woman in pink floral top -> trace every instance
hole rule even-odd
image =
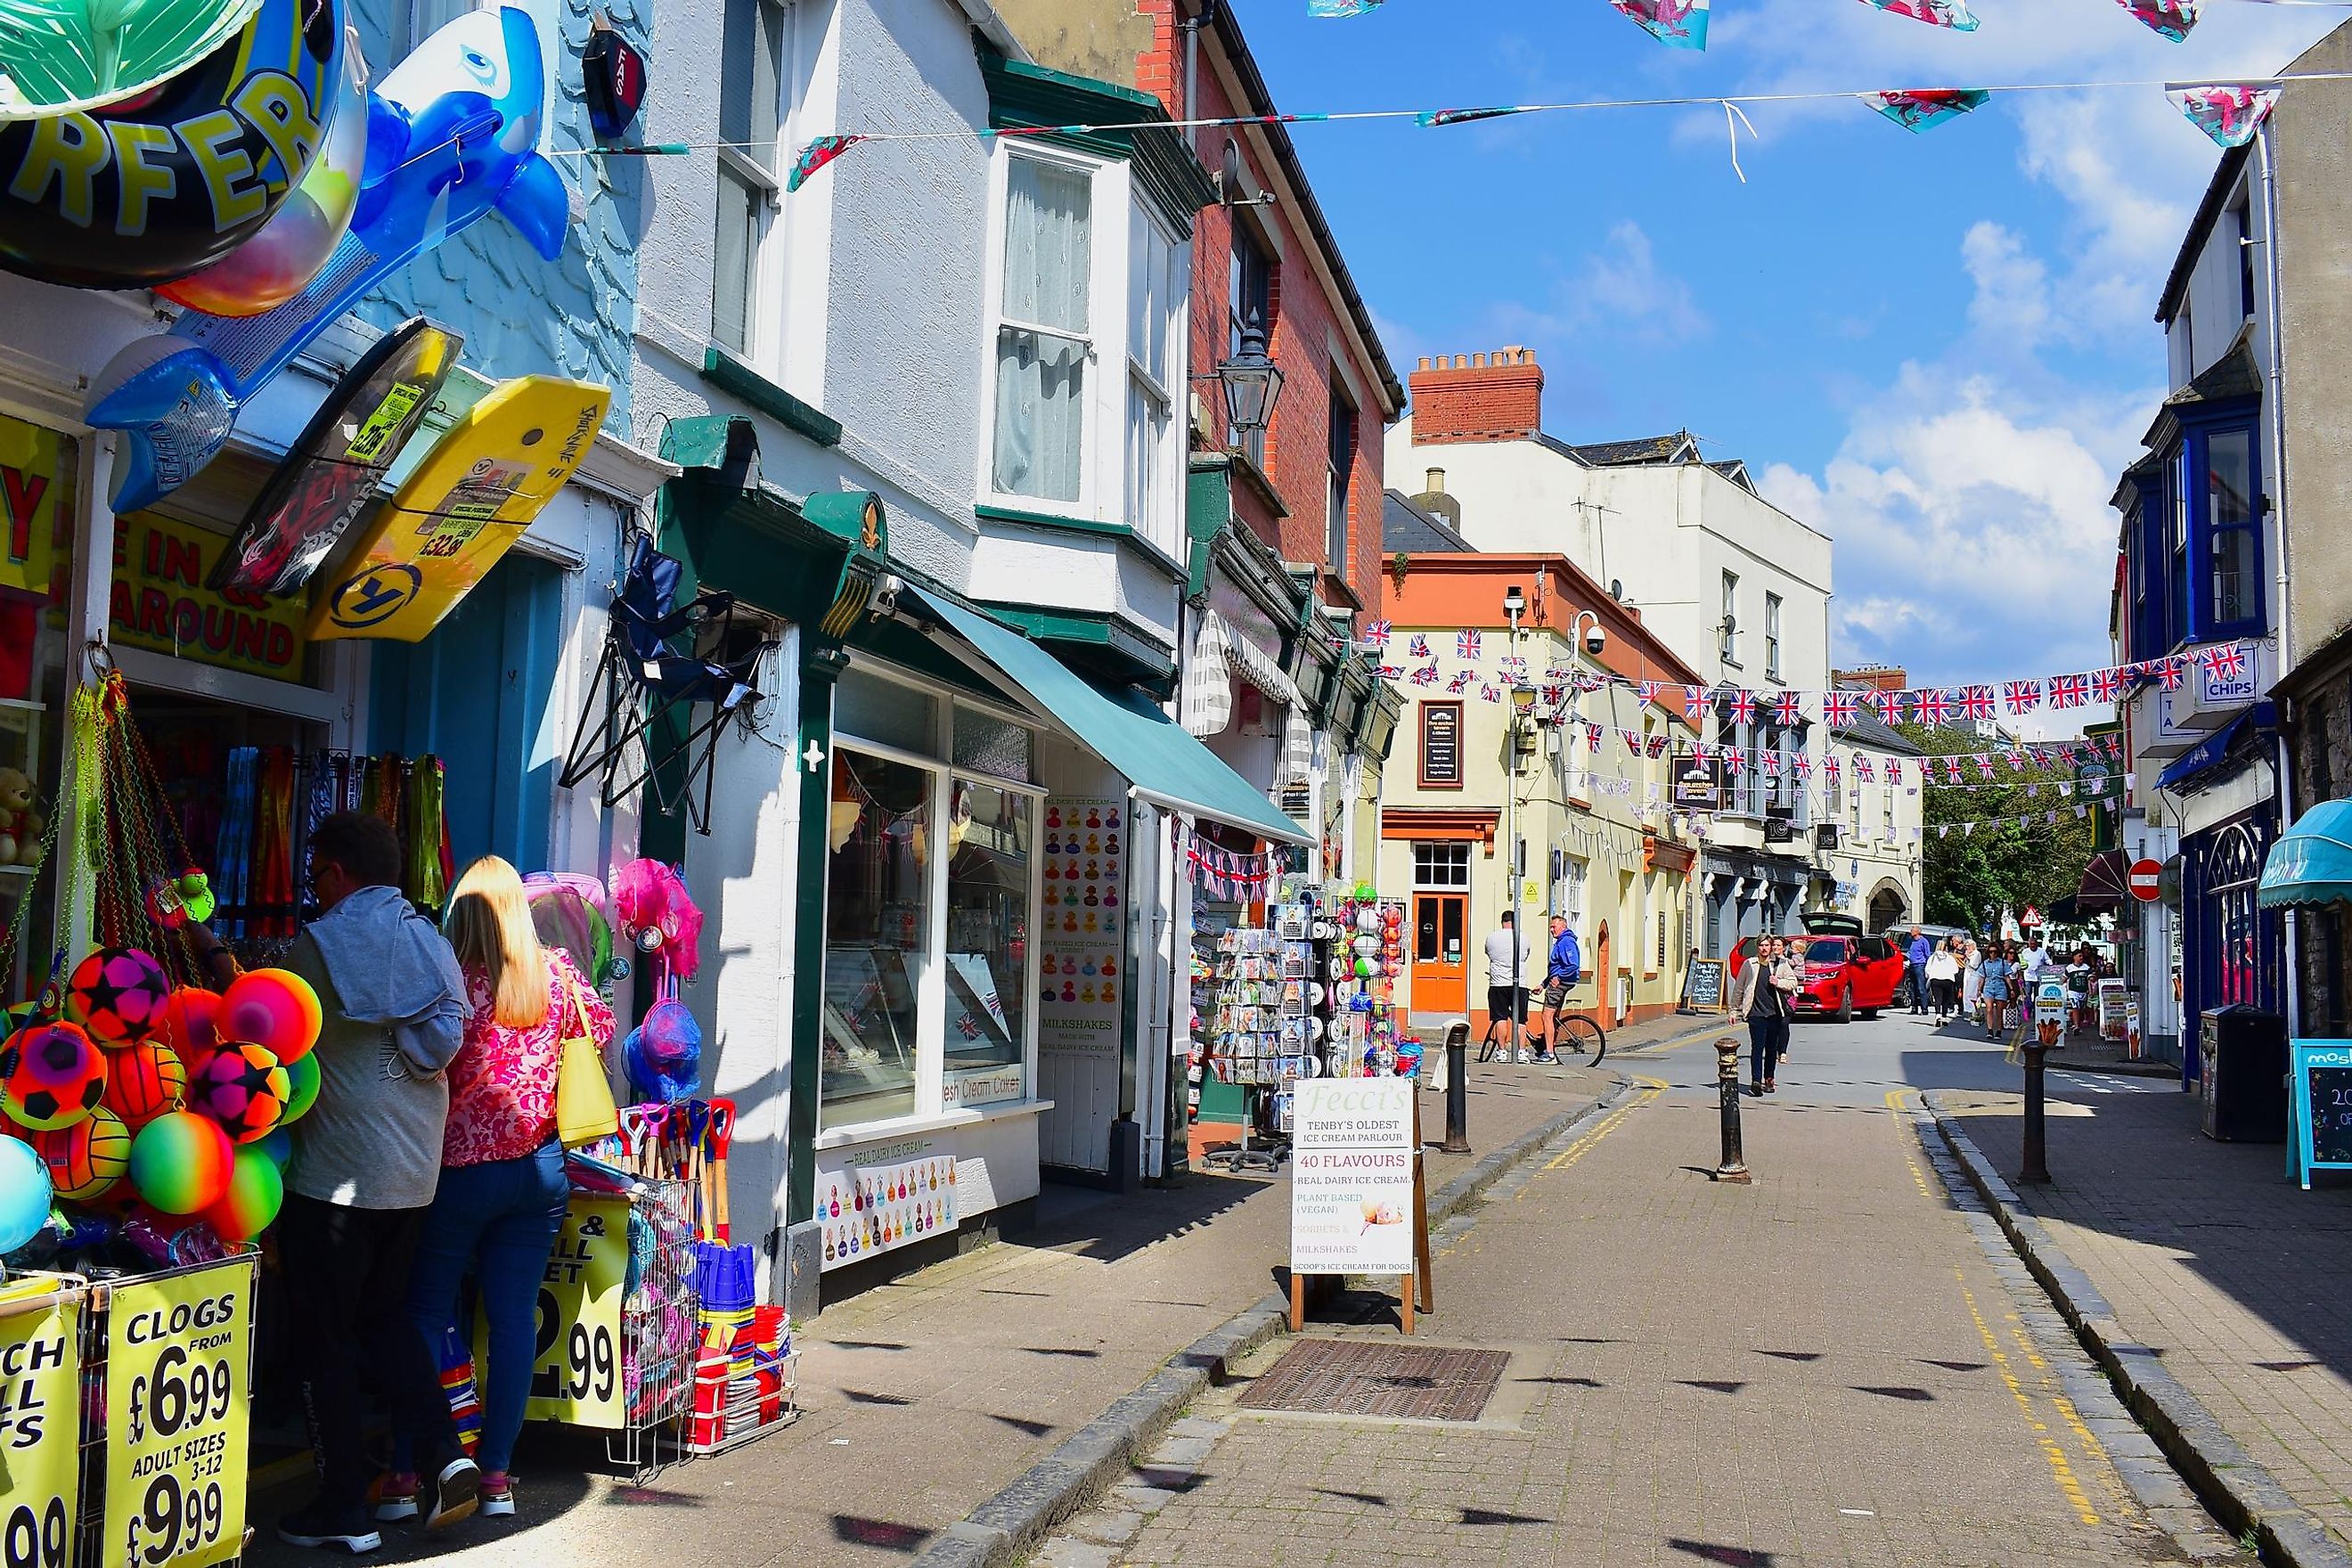
[[[479,1450],[482,1512],[500,1516],[515,1511],[509,1470],[524,1415],[534,1353],[537,1294],[567,1208],[569,1190],[555,1119],[562,1039],[585,1026],[601,1050],[609,1047],[616,1026],[610,1008],[561,950],[541,945],[520,879],[504,859],[487,856],[470,867],[453,889],[445,926],[467,982],[469,1012],[462,1047],[446,1069],[449,1099],[440,1182],[418,1241],[411,1279],[411,1310],[422,1331],[436,1348],[457,1320],[458,1287],[471,1270],[488,1324],[487,1368],[478,1368],[484,1417]],[[413,1518],[416,1486],[403,1451],[384,1489],[379,1519]]]

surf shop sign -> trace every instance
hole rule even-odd
[[[110,617],[112,637],[117,643],[282,680],[299,680],[302,674],[304,603],[299,598],[275,603],[259,593],[243,590],[215,593],[203,585],[216,558],[228,548],[228,540],[204,530],[141,513],[117,521]]]

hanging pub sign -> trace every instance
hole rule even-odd
[[[299,600],[275,603],[247,587],[215,592],[205,585],[231,541],[204,529],[144,512],[117,519],[110,619],[112,638],[116,643],[282,680],[300,679],[305,639],[300,625],[304,607]]]
[[[1726,794],[1724,763],[1719,757],[1701,758],[1686,751],[1675,756],[1671,802],[1675,808],[1711,812],[1722,810]]]
[[[583,52],[583,89],[593,133],[600,142],[617,142],[635,120],[646,90],[646,69],[643,55],[611,26],[601,12],[596,13],[590,37]]]

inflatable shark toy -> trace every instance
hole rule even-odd
[[[362,191],[348,230],[310,286],[271,310],[242,318],[188,310],[168,331],[132,342],[117,354],[93,384],[86,415],[92,426],[121,431],[111,505],[117,514],[142,510],[187,482],[225,446],[243,405],[290,360],[388,275],[495,209],[548,261],[561,255],[569,219],[569,194],[552,164],[536,151],[545,80],[539,38],[527,12],[512,7],[471,12],[442,26],[388,74],[368,100],[368,137]]]

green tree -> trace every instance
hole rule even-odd
[[[2070,769],[2032,767],[2016,773],[2003,758],[1989,784],[1969,763],[1958,788],[1946,783],[1941,766],[1931,764],[1923,796],[1923,901],[1928,921],[1981,930],[1998,910],[2043,909],[2075,892],[2092,852],[2096,806],[2078,817],[2074,795],[2060,791],[2075,781]],[[1997,749],[1969,731],[1905,724],[1900,732],[1932,756],[1977,753]]]

